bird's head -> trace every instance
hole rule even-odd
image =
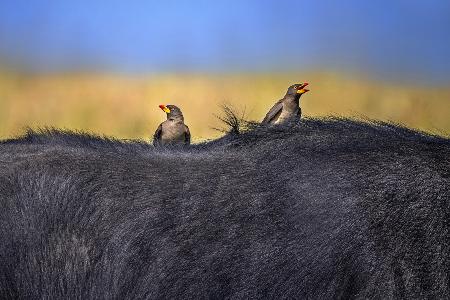
[[[164,111],[167,115],[167,119],[179,117],[183,117],[183,115],[181,111],[177,106],[173,105],[167,105],[161,104],[160,106],[159,104],[159,108]]]
[[[308,86],[308,84],[306,81],[305,83],[297,84],[292,85],[288,88],[287,95],[301,95],[308,92],[310,90],[308,89],[304,88]]]

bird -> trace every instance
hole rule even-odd
[[[291,118],[296,118],[300,119],[301,115],[301,109],[299,105],[299,101],[301,96],[302,95],[310,90],[304,88],[309,84],[305,82],[306,83],[291,85],[288,89],[286,94],[283,99],[281,99],[275,103],[275,104],[269,111],[266,115],[262,122],[264,124],[279,124],[284,122]]]
[[[166,105],[162,104],[158,106],[167,114],[167,120],[161,123],[157,129],[154,134],[153,140],[153,144],[155,147],[167,145],[189,145],[190,143],[191,137],[189,129],[184,123],[184,118],[180,108],[174,105]]]

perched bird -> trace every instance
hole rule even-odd
[[[173,105],[158,105],[167,115],[167,120],[160,124],[156,131],[155,131],[153,143],[154,146],[160,146],[170,144],[179,144],[190,145],[190,137],[191,139],[189,128],[184,123],[184,119],[183,115],[181,111],[177,106]]]
[[[279,100],[269,111],[266,115],[262,122],[266,124],[278,124],[284,122],[290,118],[295,117],[301,118],[301,109],[299,106],[299,102],[301,95],[309,91],[309,90],[304,88],[309,84],[307,83],[300,84],[295,84],[289,87],[286,94],[283,99]]]

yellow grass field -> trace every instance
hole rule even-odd
[[[48,126],[86,131],[128,139],[137,138],[149,140],[160,122],[165,119],[165,114],[158,108],[158,104],[176,104],[183,110],[187,124],[190,128],[194,141],[203,140],[216,137],[222,133],[212,129],[222,125],[214,115],[221,114],[220,105],[224,103],[232,104],[236,109],[245,110],[248,119],[261,120],[274,102],[283,96],[287,87],[292,83],[309,81],[311,92],[302,97],[303,114],[307,116],[324,116],[333,115],[353,117],[366,117],[399,122],[411,127],[443,135],[450,134],[450,88],[399,85],[387,82],[379,82],[355,76],[346,76],[327,73],[310,73],[302,74],[246,74],[242,75],[176,74],[166,74],[138,76],[93,74],[23,75],[0,73],[0,138],[6,138],[22,133],[25,127],[34,128]]]

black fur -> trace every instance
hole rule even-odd
[[[57,131],[29,132],[21,138],[0,142],[0,298],[55,299],[109,299],[272,298],[321,299],[344,298],[449,298],[450,240],[450,139],[428,135],[391,124],[333,119],[324,120],[306,119],[299,122],[276,126],[258,126],[246,131],[241,130],[217,140],[184,148],[158,149],[139,141],[121,141],[83,134]]]

